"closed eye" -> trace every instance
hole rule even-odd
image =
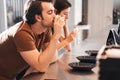
[[[68,12],[65,12],[64,15],[68,15]]]
[[[56,10],[49,10],[48,13],[50,16],[52,13],[56,13]]]

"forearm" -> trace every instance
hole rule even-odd
[[[29,51],[20,52],[22,57],[23,57],[26,62],[32,67],[36,69],[37,71],[42,72],[46,72],[47,69],[50,63],[51,63],[56,60],[55,59],[57,52],[56,54],[57,48],[57,43],[58,45],[57,41],[59,40],[53,37],[50,42],[47,48],[43,51],[41,52],[43,53],[39,53],[39,51],[37,49]]]
[[[38,59],[39,63],[43,64],[39,66],[41,67],[40,68],[44,71],[46,71],[43,69],[47,69],[47,68],[51,62],[52,62],[55,57],[53,56],[56,56],[57,52],[56,54],[57,48],[57,46],[58,42],[57,44],[57,39],[54,38],[56,37],[53,37],[50,42],[47,48],[40,54]]]
[[[63,48],[71,42],[72,41],[70,41],[67,39],[64,40],[58,44],[57,49],[58,50],[62,49]]]
[[[61,42],[65,39],[61,34],[61,38],[60,36],[59,40]]]
[[[67,25],[66,25],[63,27],[64,29],[65,38],[69,36],[69,30]]]
[[[67,26],[66,24],[63,28],[64,32],[64,38],[62,34],[59,40],[61,42],[62,41],[69,36],[69,31]]]

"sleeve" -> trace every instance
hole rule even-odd
[[[29,33],[25,31],[20,31],[17,33],[16,34],[14,37],[14,41],[18,51],[27,51],[36,49],[35,42],[35,41],[32,35]]]

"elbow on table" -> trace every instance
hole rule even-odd
[[[37,68],[36,69],[36,70],[42,73],[45,73],[47,71],[48,67],[39,67]]]

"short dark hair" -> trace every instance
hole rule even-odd
[[[27,0],[25,5],[24,14],[24,18],[29,25],[30,23],[30,25],[35,23],[36,21],[35,16],[36,14],[41,16],[42,18],[42,9],[41,2],[48,2],[53,3],[53,0]]]
[[[63,10],[72,6],[70,2],[66,0],[56,0],[54,4],[55,9],[57,9],[57,14],[58,14]]]

